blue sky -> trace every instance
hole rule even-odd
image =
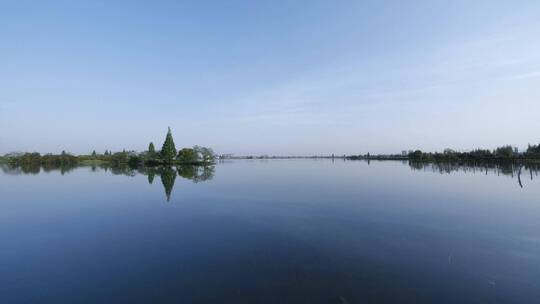
[[[168,125],[172,128],[177,146],[207,145],[222,153],[249,154],[323,154],[394,153],[406,149],[441,150],[447,147],[463,150],[509,144],[520,146],[540,142],[540,1],[482,1],[113,1],[0,1],[0,153],[15,151],[57,152],[67,150],[76,153],[124,149],[145,150],[150,140],[160,147]]]

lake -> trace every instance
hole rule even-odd
[[[540,179],[536,168],[443,166],[392,161],[373,162],[320,159],[292,159],[288,160],[236,160],[221,162],[206,170],[199,168],[151,170],[114,170],[96,167],[81,167],[70,170],[25,170],[2,167],[0,174],[0,303],[532,303],[540,300]]]

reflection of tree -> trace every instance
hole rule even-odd
[[[164,187],[166,196],[168,202],[170,199],[171,193],[175,182],[177,171],[170,167],[164,167],[159,169],[159,171],[162,183]]]
[[[422,162],[410,161],[409,164],[409,168],[410,166],[412,170],[420,170],[425,169],[423,168],[427,166],[427,164]],[[368,160],[369,162],[369,159]]]
[[[540,167],[540,163],[530,162],[496,161],[460,161],[438,162],[409,161],[409,165],[412,170],[419,170],[437,172],[443,174],[449,174],[454,172],[477,173],[481,173],[486,175],[490,172],[497,175],[509,176],[513,178],[517,176],[519,186],[523,188],[523,185],[521,177],[523,169],[530,171],[530,178],[533,179],[533,172],[537,174]]]
[[[137,172],[143,175],[147,175],[149,185],[150,184],[152,184],[154,180],[156,173],[156,168],[154,167],[140,166],[142,167],[138,167]]]
[[[23,174],[22,169],[21,170],[20,166],[15,166],[8,164],[0,164],[0,168],[1,168],[4,174],[11,175],[19,175]]]
[[[192,165],[182,165],[177,167],[178,174],[183,178],[192,180],[196,174],[196,166]]]
[[[76,169],[76,165],[60,165],[59,169],[60,169],[61,174],[64,175],[66,173],[68,173],[71,172],[75,167]]]
[[[26,163],[28,164],[23,164],[20,166],[22,170],[23,173],[28,174],[35,174],[33,175],[40,173],[41,169],[41,165],[40,164],[30,163]]]
[[[215,171],[215,166],[181,165],[176,168],[172,167],[136,166],[131,166],[128,164],[117,164],[112,166],[109,164],[90,164],[90,172],[98,172],[102,170],[117,175],[134,176],[138,174],[146,175],[148,179],[148,183],[152,184],[156,175],[160,176],[165,192],[168,201],[169,201],[175,182],[177,174],[184,178],[189,180],[195,183],[204,182],[212,179]],[[5,163],[0,165],[0,169],[6,174],[16,175],[21,174],[39,174],[42,170],[45,172],[50,172],[57,169],[62,175],[78,166],[69,164],[59,165],[53,162],[48,162],[42,165],[30,163],[22,165],[22,164],[13,165]]]
[[[155,172],[153,170],[150,172],[148,172],[148,183],[151,184],[153,183],[155,176]]]
[[[215,170],[215,167],[213,166],[204,166],[201,171],[202,171],[200,175],[198,177],[196,181],[197,182],[202,182],[210,180],[213,178]]]
[[[43,172],[50,173],[48,172],[59,170],[62,175],[68,172],[73,170],[77,166],[69,164],[64,165],[46,164],[41,165],[37,163],[25,163],[23,164],[4,164],[0,167],[2,167],[2,171],[7,174],[17,175],[22,174],[30,174],[34,175],[39,174],[43,169]]]
[[[136,173],[135,169],[127,165],[119,165],[117,166],[112,166],[110,167],[112,175],[122,175],[131,176],[131,177],[136,175]]]
[[[177,167],[178,174],[182,177],[190,180],[195,183],[207,181],[212,179],[214,175],[215,167],[213,166],[206,166],[186,165],[182,165]]]

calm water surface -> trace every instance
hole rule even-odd
[[[212,172],[179,172],[114,172],[83,167],[67,172],[54,171],[28,174],[15,170],[0,170],[0,303],[534,303],[540,299],[540,183],[537,171],[522,170],[519,181],[516,173],[494,168],[437,168],[430,166],[412,166],[399,162],[373,162],[317,160],[254,160],[219,163]]]

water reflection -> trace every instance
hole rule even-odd
[[[0,303],[106,303],[121,299],[131,303],[215,303],[218,298],[230,303],[531,303],[540,296],[540,216],[538,167],[527,164],[434,164],[387,161],[341,161],[336,159],[332,165],[331,160],[246,160],[233,160],[210,167],[151,167],[113,168],[97,164],[75,169],[62,177],[59,170],[47,175],[42,167],[36,177],[32,170],[4,167],[0,170],[1,215],[2,231]],[[210,182],[200,184],[213,176],[215,170],[220,172]],[[3,175],[2,170],[8,174],[27,175],[16,177]],[[524,188],[519,188],[518,177]]]
[[[177,174],[176,170],[171,167],[163,167],[159,169],[159,171],[160,177],[164,188],[167,200],[168,201],[170,201],[170,198],[172,190],[173,189]]]
[[[63,175],[71,171],[76,168],[76,166],[70,165],[58,165],[60,166],[49,164],[43,165],[32,163],[22,165],[4,164],[0,164],[0,167],[3,173],[13,175],[27,174],[36,175],[42,172],[48,173],[52,171],[59,171]]]
[[[59,171],[63,175],[72,171],[78,167],[88,167],[93,172],[105,171],[115,175],[122,175],[132,177],[138,175],[142,175],[146,176],[149,184],[153,185],[156,176],[159,176],[164,190],[166,200],[170,201],[177,175],[194,183],[204,182],[212,179],[215,173],[215,166],[201,166],[189,165],[166,167],[151,167],[147,166],[135,167],[127,165],[123,166],[112,166],[105,164],[95,164],[83,166],[69,165],[69,164],[58,166],[51,164],[42,166],[38,164],[34,165],[23,165],[19,166],[7,164],[0,164],[0,168],[4,174],[15,175],[25,174],[32,175],[36,175],[42,172],[47,173],[54,171]],[[457,172],[511,177],[516,179],[516,184],[522,188],[526,185],[526,180],[532,180],[537,177],[540,170],[540,163],[520,162],[431,162],[401,161],[402,165],[407,165],[414,171],[424,171],[442,174],[451,174]],[[370,165],[370,160],[367,160],[367,164]]]
[[[147,175],[148,183],[152,185],[157,174],[160,178],[163,186],[167,201],[170,201],[175,182],[177,176],[191,181],[197,183],[208,181],[213,178],[215,171],[215,166],[203,166],[189,165],[173,167],[162,166],[160,167],[143,167],[121,166],[111,166],[102,164],[98,165],[82,166],[64,165],[66,166],[48,166],[32,165],[18,166],[7,164],[0,164],[0,167],[4,174],[13,175],[19,175],[23,174],[36,175],[42,172],[60,171],[62,175],[71,171],[78,167],[89,167],[92,172],[104,171],[116,175],[122,175],[132,177],[139,175]]]
[[[190,180],[196,183],[203,182],[212,179],[214,175],[215,170],[215,166],[198,166],[188,165],[186,166],[178,166],[177,168],[178,174],[182,177]]]
[[[488,175],[491,174],[499,176],[506,176],[517,179],[517,183],[519,187],[524,188],[523,179],[526,175],[532,181],[536,177],[537,177],[540,170],[540,164],[538,163],[518,162],[520,163],[512,162],[437,162],[433,163],[409,161],[408,163],[411,169],[414,170],[428,171],[443,174],[450,174],[454,172],[459,172]]]

